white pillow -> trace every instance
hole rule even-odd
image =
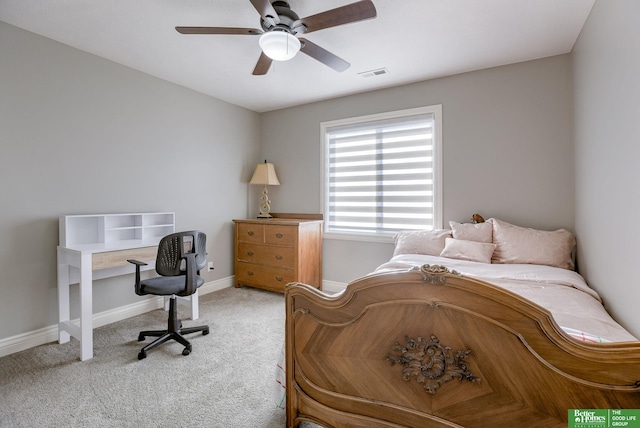
[[[445,238],[451,237],[451,231],[444,229],[438,229],[434,230],[406,231],[396,233],[394,240],[395,243],[394,256],[401,254],[417,254],[434,255],[436,256],[440,254],[445,245]]]
[[[452,221],[449,222],[452,231],[452,235],[454,239],[489,243],[493,242],[492,236],[493,230],[492,224],[486,222],[482,223],[459,223]]]
[[[492,243],[486,243],[473,241],[461,240],[450,238],[446,238],[445,243],[445,247],[439,256],[450,258],[486,263],[491,263],[492,256],[495,249],[496,245]]]
[[[574,270],[574,264],[572,256],[572,251],[576,244],[575,236],[566,229],[560,229],[553,231],[546,231],[516,226],[500,220],[493,218],[486,221],[493,225],[493,241],[497,246],[493,255],[493,263],[511,263],[538,264]]]

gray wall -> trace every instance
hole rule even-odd
[[[56,322],[55,247],[58,239],[57,216],[64,214],[139,211],[175,211],[178,228],[201,228],[209,235],[209,256],[216,264],[216,271],[206,274],[209,281],[232,276],[232,219],[256,213],[260,188],[246,185],[257,162],[265,158],[275,164],[282,185],[269,188],[274,212],[321,212],[319,122],[433,104],[443,104],[444,138],[444,220],[466,221],[474,211],[525,226],[550,229],[564,227],[577,231],[579,269],[604,298],[608,309],[632,332],[640,337],[640,315],[636,308],[640,293],[637,281],[636,244],[640,239],[634,216],[640,209],[635,183],[639,183],[640,136],[640,59],[635,53],[640,42],[637,20],[640,6],[635,0],[597,1],[572,54],[475,72],[271,112],[260,115],[165,82],[40,37],[0,22],[0,237],[0,283],[3,304],[0,313],[0,339],[46,327]],[[344,283],[368,272],[391,255],[392,245],[336,240],[324,240],[324,279]],[[131,292],[130,276],[101,281],[95,288],[94,313],[140,300]],[[158,184],[159,171],[186,154],[190,158],[180,164],[180,181]]]
[[[217,269],[204,275],[210,281],[233,276],[232,218],[247,216],[248,180],[255,165],[259,138],[259,114],[163,81],[0,22],[0,201],[0,284],[2,292],[2,308],[0,312],[0,339],[57,324],[56,247],[58,240],[58,216],[66,214],[175,211],[177,229],[202,229],[208,236],[208,252]],[[143,299],[133,293],[131,275],[100,281],[94,288],[94,313]]]
[[[638,262],[640,237],[640,230],[637,226],[640,209],[640,198],[638,188],[640,184],[640,56],[637,51],[640,44],[640,2],[633,0],[602,1],[598,0],[578,40],[573,52],[575,95],[576,214],[576,228],[578,235],[578,259],[581,272],[604,299],[606,306],[619,322],[640,338],[640,312],[637,307],[640,300],[640,271]]]
[[[493,216],[524,226],[549,229],[562,227],[574,229],[574,179],[572,136],[572,86],[570,56],[561,56],[484,70],[275,111],[262,114],[262,156],[275,164],[281,185],[270,189],[273,212],[321,212],[321,147],[320,122],[330,120],[435,104],[443,105],[443,133],[444,220],[446,228],[450,220],[469,221],[472,213],[479,212],[487,218]],[[323,257],[324,280],[347,282],[367,273],[391,256],[392,244],[325,239]]]

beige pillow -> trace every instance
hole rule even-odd
[[[497,246],[493,254],[493,263],[516,263],[545,265],[569,269],[574,269],[572,251],[576,244],[575,236],[565,228],[553,231],[546,231],[516,226],[500,220],[493,218],[486,222],[493,225],[493,241]]]
[[[452,231],[452,235],[454,239],[489,243],[493,242],[492,238],[493,226],[488,222],[473,224],[475,223],[459,223],[452,221],[449,222]]]
[[[444,248],[440,255],[442,257],[486,263],[491,263],[492,255],[496,247],[496,245],[492,243],[486,243],[473,241],[469,241],[450,238],[446,238]]]
[[[436,256],[440,254],[445,245],[445,238],[451,237],[451,231],[444,229],[438,229],[434,230],[406,231],[396,233],[394,241],[395,243],[394,256],[401,254],[417,254],[434,255]]]

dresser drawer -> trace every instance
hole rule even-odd
[[[268,244],[290,246],[294,246],[296,240],[298,228],[294,226],[278,225],[265,225],[264,234],[264,242]]]
[[[276,267],[282,268],[295,269],[295,252],[293,247],[286,247],[262,245],[244,242],[238,242],[238,252],[237,257],[238,261],[245,261],[251,263]]]
[[[237,224],[237,237],[238,241],[250,242],[257,243],[264,243],[264,226],[260,224],[243,223],[241,224]]]
[[[241,284],[252,286],[257,286],[275,291],[283,291],[287,283],[294,282],[296,277],[295,271],[248,263],[238,262],[236,265],[236,281]]]

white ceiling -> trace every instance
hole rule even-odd
[[[0,0],[0,20],[79,49],[246,108],[260,112],[361,92],[491,67],[551,56],[570,52],[595,0],[373,0],[378,13],[375,19],[324,29],[304,36],[352,64],[347,71],[339,73],[303,54],[287,62],[275,62],[266,76],[253,76],[252,72],[260,54],[257,37],[246,35],[182,35],[175,31],[174,26],[214,26],[260,28],[259,14],[248,0]],[[348,4],[356,0],[289,0],[290,6],[301,18]],[[364,78],[357,73],[382,68],[387,68],[390,74]]]

